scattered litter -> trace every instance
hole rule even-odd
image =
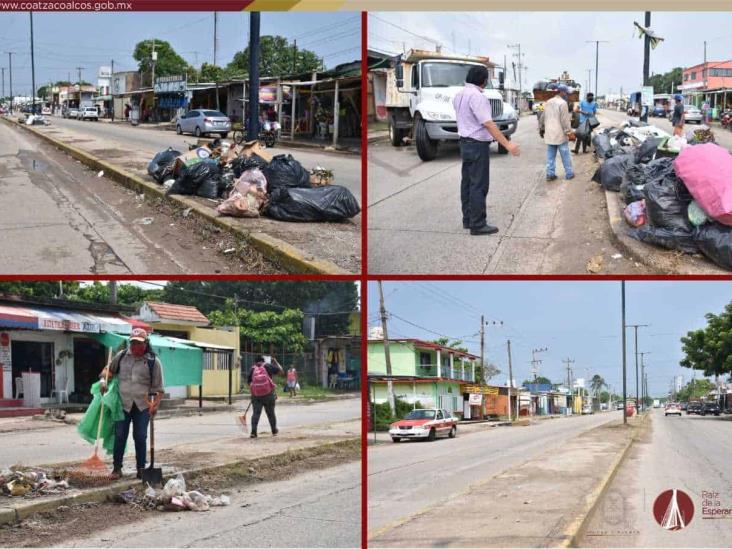
[[[228,248],[221,253],[226,254],[230,254],[235,252],[236,250],[236,248]]]
[[[136,495],[135,488],[130,489],[125,491],[117,494],[116,499],[117,502],[126,504],[131,503],[134,501]]]
[[[102,170],[97,173],[97,177],[100,178],[104,176],[104,171]]]
[[[186,218],[191,214],[192,210],[190,207],[183,211],[183,217]]]
[[[170,498],[182,495],[186,490],[186,485],[184,477],[179,473],[176,478],[169,479],[165,485],[163,489],[163,495]]]
[[[610,257],[615,260],[622,259],[623,257],[623,255],[619,253],[611,255],[613,256]]]
[[[627,205],[624,209],[624,216],[627,222],[633,227],[638,227],[646,223],[646,211],[645,200],[638,200],[640,201],[633,202]]]
[[[43,495],[63,493],[70,488],[68,481],[62,474],[49,473],[39,469],[24,470],[17,468],[12,468],[0,471],[0,495],[11,497],[37,497]]]
[[[592,258],[587,262],[586,269],[589,273],[595,274],[600,272],[602,270],[603,264],[604,259],[602,253]]]
[[[144,225],[149,225],[153,223],[154,219],[151,217],[146,217],[144,218],[138,219],[134,221],[134,223]]]

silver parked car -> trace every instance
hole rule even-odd
[[[178,118],[176,128],[177,134],[190,133],[198,137],[212,133],[219,134],[222,138],[226,138],[231,128],[231,120],[223,113],[213,110],[195,109]]]
[[[685,123],[692,123],[701,124],[703,121],[703,116],[701,110],[695,106],[691,105],[684,105],[684,119]],[[668,116],[669,120],[671,120],[673,115],[673,109],[671,109]]]

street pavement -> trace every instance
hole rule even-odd
[[[512,140],[521,146],[521,156],[498,155],[493,146],[491,156],[491,185],[488,197],[488,222],[499,227],[500,233],[490,236],[471,236],[462,226],[460,207],[461,162],[457,144],[441,144],[437,158],[429,163],[419,160],[414,146],[392,147],[387,141],[369,144],[367,201],[368,205],[369,273],[381,274],[587,274],[587,267],[593,259],[600,263],[601,274],[645,274],[650,271],[634,258],[625,257],[613,243],[604,192],[591,178],[597,166],[592,154],[573,156],[576,178],[570,181],[563,180],[564,172],[558,156],[558,181],[545,181],[546,146],[538,134],[536,116],[524,115]]]
[[[457,494],[476,484],[562,444],[579,434],[622,417],[618,411],[584,416],[576,416],[537,421],[526,427],[517,426],[492,428],[468,434],[461,434],[459,427],[456,439],[438,439],[433,442],[411,442],[370,446],[368,450],[368,525],[369,537]]]
[[[0,252],[0,272],[10,274],[147,274],[203,273],[273,272],[274,268],[257,253],[252,251],[257,263],[223,256],[215,245],[230,238],[217,237],[215,242],[204,236],[192,219],[175,219],[164,210],[139,199],[136,194],[91,171],[55,148],[20,130],[0,122],[0,186],[3,196],[0,206],[0,227],[5,237]]]
[[[65,540],[61,546],[66,547],[361,547],[361,460],[347,464],[306,473],[287,480],[253,485],[232,486],[231,506],[219,507],[203,513],[152,513],[145,520],[114,527],[81,539]]]
[[[83,460],[91,455],[92,447],[79,436],[75,426],[60,424],[54,429],[6,432],[2,434],[3,443],[0,447],[0,469],[16,464],[28,466]],[[236,414],[246,407],[246,402],[239,402],[230,412],[218,413],[207,413],[200,416],[172,417],[155,423],[155,437],[156,449],[162,450],[187,444],[206,447],[208,443],[227,437],[241,437],[242,433],[236,419]],[[283,434],[308,427],[361,419],[361,399],[348,399],[307,405],[289,405],[276,407],[278,427]],[[264,413],[258,430],[265,435],[269,435],[269,426]],[[135,454],[131,442],[128,446],[128,454]]]
[[[706,508],[714,509],[714,502],[718,502],[718,509],[732,509],[732,480],[729,474],[730,456],[732,452],[732,421],[724,417],[688,415],[665,417],[662,408],[652,411],[651,427],[640,441],[635,442],[602,499],[578,546],[583,547],[730,547],[730,515],[713,518],[703,515],[704,492],[717,492],[718,498],[709,498],[713,503]],[[672,531],[661,528],[654,518],[652,510],[655,499],[661,492],[674,488],[682,490],[690,496],[694,505],[693,518],[684,529]]]
[[[195,144],[198,138],[188,135],[178,135],[173,131],[142,127],[136,127],[123,123],[93,122],[51,117],[51,126],[34,126],[35,129],[91,153],[147,180],[151,180],[147,173],[147,165],[155,154],[170,147],[182,152],[187,152],[189,144]],[[263,217],[255,219],[232,219],[246,231],[261,231],[280,239],[318,258],[332,261],[341,267],[352,272],[359,272],[361,263],[361,214],[344,223],[306,223],[284,222]],[[334,174],[334,183],[348,188],[361,204],[361,161],[358,155],[307,148],[290,148],[278,146],[267,150],[270,155],[291,154],[308,170],[320,166],[332,170]],[[212,202],[197,198],[201,203],[213,208]]]

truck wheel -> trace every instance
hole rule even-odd
[[[398,128],[394,126],[393,120],[390,119],[389,126],[389,137],[391,145],[397,147],[403,144],[403,139],[405,134],[404,129]]]
[[[418,155],[422,161],[430,161],[436,158],[437,152],[437,142],[431,139],[428,134],[426,129],[426,125],[424,121],[421,117],[417,116],[415,123],[415,136]]]
[[[427,438],[428,441],[434,441],[436,438],[436,430],[433,428],[432,428]]]
[[[449,438],[455,438],[456,436],[457,430],[455,426],[453,426],[450,431],[449,434]]]
[[[508,150],[502,145],[499,143],[497,144],[498,148],[498,154],[499,154],[503,155],[508,154]],[[510,141],[510,136],[506,139]]]

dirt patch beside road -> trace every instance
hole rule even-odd
[[[288,451],[284,453],[255,460],[247,460],[208,472],[196,474],[186,479],[187,489],[200,491],[205,494],[219,495],[240,492],[250,484],[281,480],[312,471],[331,467],[359,459],[361,455],[360,439],[351,439],[345,441],[299,450]],[[111,527],[138,522],[156,511],[148,511],[137,505],[106,502],[63,506],[50,513],[38,513],[15,525],[0,526],[0,547],[42,547],[61,544],[68,539],[85,537]],[[215,508],[208,512],[215,513]]]

